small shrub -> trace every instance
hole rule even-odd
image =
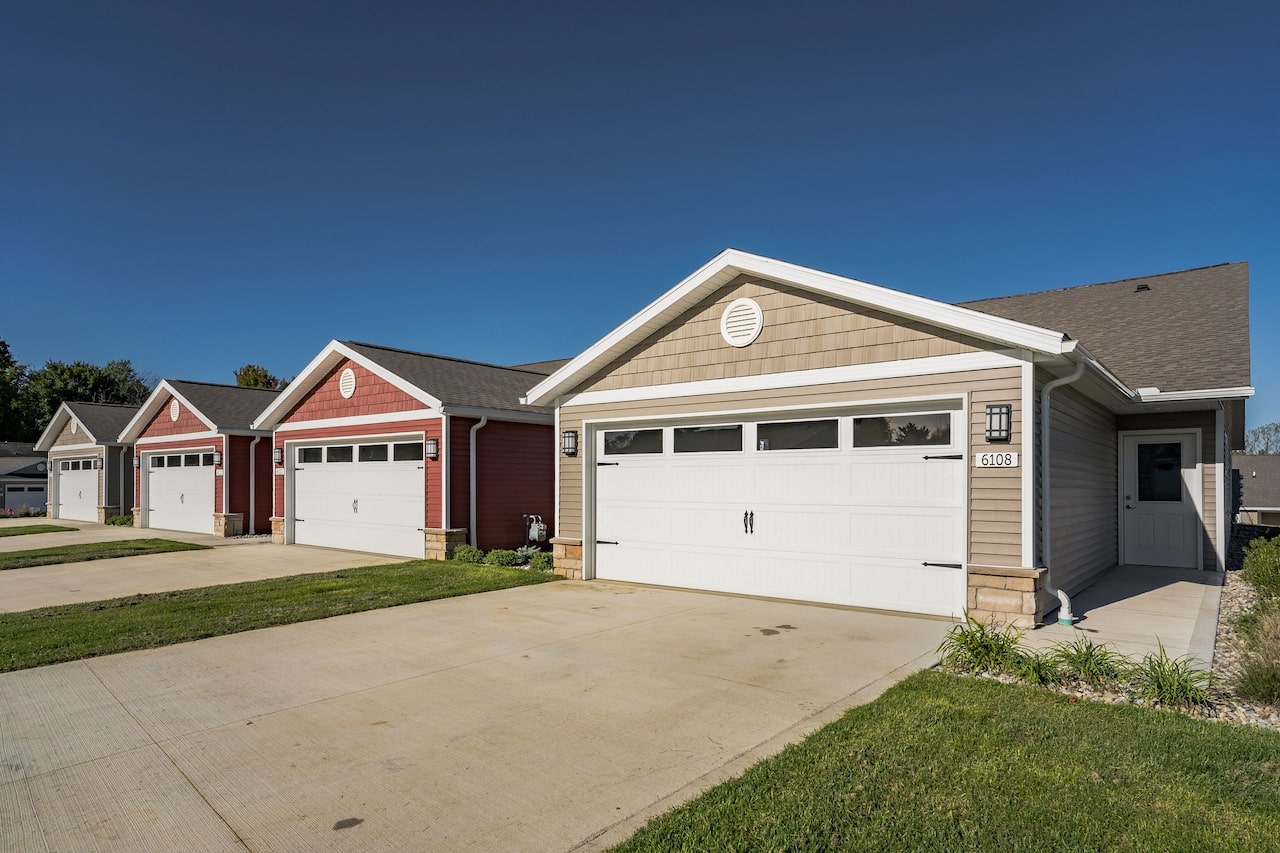
[[[529,560],[529,569],[549,573],[553,571],[554,567],[553,554],[540,551]]]
[[[1070,643],[1057,643],[1048,655],[1062,670],[1064,675],[1077,678],[1093,686],[1097,687],[1121,681],[1128,675],[1131,665],[1125,657],[1103,645],[1096,644],[1088,638],[1082,636]]]
[[[105,523],[109,525],[122,526],[133,526],[134,518],[132,515],[117,515],[108,518]]]
[[[1140,696],[1152,702],[1168,707],[1187,709],[1195,707],[1210,707],[1214,702],[1213,676],[1211,672],[1197,668],[1193,660],[1187,657],[1171,658],[1160,643],[1156,654],[1149,653],[1131,670],[1132,688]]]
[[[1032,652],[1018,654],[1010,668],[1011,673],[1022,682],[1039,686],[1045,686],[1062,683],[1065,679],[1062,668],[1052,655]]]
[[[1280,596],[1280,537],[1265,539],[1260,537],[1253,540],[1245,547],[1242,576],[1250,584],[1263,596],[1270,597]]]
[[[530,545],[526,545],[516,549],[516,552],[520,559],[520,564],[529,564],[534,557],[542,551],[538,546]]]
[[[1274,705],[1280,703],[1280,607],[1274,598],[1248,614],[1253,620],[1248,630],[1244,632],[1248,650],[1240,674],[1235,683],[1235,691],[1243,697]]]
[[[964,623],[952,627],[937,649],[942,666],[961,672],[990,672],[994,673],[1010,671],[1015,665],[1019,657],[1019,644],[1024,632],[1010,630],[1005,627],[994,627],[973,619],[966,611]]]
[[[511,567],[519,565],[523,562],[516,551],[507,549],[494,549],[484,556],[483,563],[487,565],[505,567]]]
[[[453,552],[452,557],[454,561],[466,563],[479,564],[483,563],[485,558],[484,552],[480,549],[468,544],[464,544],[456,547]]]

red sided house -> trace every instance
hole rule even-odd
[[[271,390],[176,380],[163,380],[120,434],[120,441],[135,445],[135,490],[138,505],[133,509],[135,526],[179,530],[230,536],[269,531],[271,484],[270,432],[251,429],[250,424],[281,392]]]
[[[554,507],[555,441],[551,408],[520,404],[520,396],[563,362],[504,367],[354,342],[331,341],[254,423],[255,430],[274,430],[273,541],[356,550],[418,558],[446,558],[463,541],[484,549],[517,547],[526,543],[526,516],[539,515],[550,526]]]

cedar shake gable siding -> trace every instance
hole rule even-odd
[[[423,403],[381,378],[359,363],[345,358],[332,368],[318,384],[283,418],[282,422],[295,423],[329,418],[392,413],[396,412],[420,410],[427,407]],[[355,391],[350,399],[342,397],[339,386],[341,374],[348,368],[352,369],[356,380]]]
[[[172,419],[170,414],[171,406],[175,398],[171,395],[167,395],[163,405],[143,430],[141,437],[149,438],[185,435],[209,432],[209,427],[184,403],[179,400],[179,415],[176,421]]]

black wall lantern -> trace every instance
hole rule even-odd
[[[278,465],[283,463],[284,456],[283,452],[283,448],[277,447],[273,448],[272,457],[273,463]]]
[[[577,455],[578,451],[578,432],[575,430],[566,430],[562,432],[562,453],[566,456],[573,457]]]
[[[439,440],[436,438],[426,438],[424,444],[424,450],[426,458],[432,461],[438,460],[439,456]]]
[[[988,442],[1009,442],[1011,438],[1012,404],[986,404],[986,420],[985,437]]]

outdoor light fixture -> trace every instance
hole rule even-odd
[[[277,447],[273,449],[272,456],[273,463],[278,465],[283,463],[284,456],[282,448]]]
[[[212,455],[213,457],[213,462],[214,466],[220,466],[223,460],[223,456],[222,452],[218,451],[214,451]]]
[[[136,470],[140,468],[140,458],[136,454],[133,458],[133,466]]]
[[[439,458],[439,440],[435,438],[426,438],[424,444],[425,455],[428,460],[435,461]]]
[[[562,432],[562,453],[566,456],[573,457],[577,455],[578,451],[578,432],[575,430],[566,430]]]
[[[986,420],[985,437],[988,442],[1010,442],[1011,436],[1012,404],[986,404]]]

